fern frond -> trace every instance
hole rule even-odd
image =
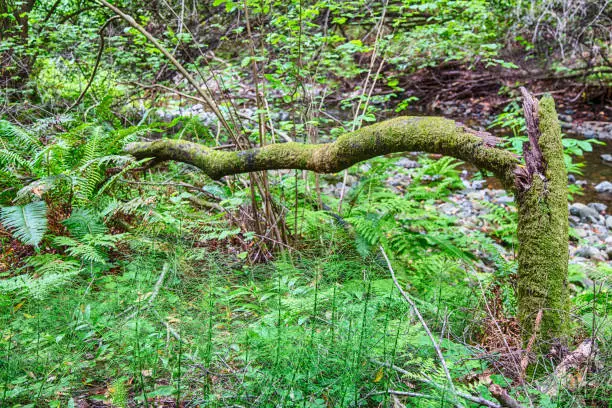
[[[31,200],[34,197],[41,197],[45,193],[53,189],[59,183],[63,180],[69,179],[69,177],[61,174],[60,175],[54,176],[45,177],[32,182],[24,187],[17,191],[14,201],[17,202],[27,199]]]
[[[78,171],[84,171],[90,166],[94,164],[98,166],[109,165],[122,166],[133,163],[135,159],[131,156],[121,155],[106,155],[108,156],[97,157],[90,160],[82,164]]]
[[[24,243],[30,245],[37,247],[44,235],[47,229],[47,204],[43,201],[38,201],[22,206],[4,207],[0,209],[0,222],[13,233],[15,237]]]
[[[70,217],[62,222],[68,229],[71,235],[78,239],[81,239],[87,235],[105,234],[107,232],[107,228],[91,210],[78,208],[73,210]]]
[[[17,167],[15,166],[21,167],[29,171],[32,171],[32,168],[28,160],[21,156],[19,153],[5,149],[0,149],[0,166],[1,166],[6,168],[10,166]]]
[[[21,128],[5,120],[0,120],[0,140],[4,140],[8,144],[25,150],[32,151],[42,146],[41,142]],[[8,146],[2,146],[5,148]]]
[[[105,191],[109,188],[121,177],[126,173],[131,170],[151,160],[150,158],[146,158],[141,160],[133,162],[129,164],[118,173],[114,175],[105,183],[100,187],[95,195],[94,199],[100,198]]]

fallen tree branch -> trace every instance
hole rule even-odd
[[[547,377],[539,388],[543,392],[551,396],[555,396],[559,390],[567,386],[572,380],[572,373],[576,372],[579,373],[584,370],[589,361],[590,357],[597,352],[597,348],[593,339],[589,338],[581,343],[575,350],[567,355],[557,366],[552,374]],[[580,379],[577,383],[579,384],[583,378],[582,375],[575,376]]]
[[[489,390],[491,393],[491,395],[499,401],[502,407],[509,408],[524,408],[520,403],[510,396],[506,390],[497,384],[492,384],[489,386]]]
[[[242,151],[225,152],[215,151],[203,145],[181,140],[162,140],[151,142],[130,143],[124,150],[138,158],[153,157],[162,160],[175,160],[194,165],[202,170],[213,179],[218,179],[224,176],[263,170],[288,169],[298,169],[309,170],[321,173],[335,173],[362,161],[378,156],[397,152],[418,151],[448,155],[469,162],[482,169],[492,171],[508,189],[514,190],[514,173],[518,165],[517,157],[508,151],[495,147],[499,140],[484,132],[475,132],[452,120],[435,117],[401,117],[385,121],[340,136],[334,143],[318,144],[287,143],[267,145],[263,147]]]

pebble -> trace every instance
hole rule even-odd
[[[603,222],[601,215],[594,209],[584,204],[580,203],[575,203],[570,205],[569,210],[570,214],[579,217],[583,221],[594,223],[599,223]]]
[[[599,193],[612,193],[612,183],[608,181],[603,181],[595,186],[595,190]]]
[[[575,253],[575,256],[581,257],[589,259],[602,261],[607,260],[608,256],[597,248],[590,246],[584,246],[577,249]]]
[[[604,213],[606,211],[607,207],[608,206],[602,203],[590,203],[587,205],[600,213]]]
[[[398,165],[408,169],[421,167],[420,163],[405,157],[400,159],[395,163]]]
[[[612,154],[603,154],[600,156],[603,161],[608,163],[612,163]]]
[[[510,196],[504,195],[505,196],[497,197],[492,201],[498,204],[509,204],[513,202],[514,202],[514,197]]]
[[[476,180],[472,182],[472,186],[471,187],[475,190],[481,190],[485,187],[486,181],[487,180]]]

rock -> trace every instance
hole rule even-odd
[[[588,139],[596,138],[595,137],[596,133],[591,129],[587,129],[583,130],[583,136]]]
[[[485,200],[485,191],[483,190],[479,190],[481,191],[475,191],[467,193],[466,197],[470,200],[476,201],[479,200]]]
[[[568,182],[571,183],[575,183],[576,179],[574,175],[572,174],[568,174]]]
[[[576,179],[575,184],[581,187],[583,187],[587,185],[589,183],[585,180],[577,180]]]
[[[582,246],[576,251],[575,256],[583,257],[589,259],[602,261],[607,259],[607,254],[606,254],[594,247],[590,246]]]
[[[577,237],[584,238],[588,235],[588,231],[582,228],[576,228],[574,229],[575,233],[579,236]]]
[[[500,204],[508,204],[514,202],[514,198],[510,196],[505,195],[505,196],[498,197],[493,200],[495,203]]]
[[[612,140],[612,123],[608,122],[598,121],[584,121],[576,127],[576,130],[581,133],[587,138],[596,138],[602,140]]]
[[[408,169],[421,167],[421,166],[418,162],[404,157],[400,159],[395,163],[399,166],[401,166]]]
[[[575,203],[569,206],[569,210],[570,214],[576,216],[580,217],[581,220],[592,223],[599,223],[603,221],[602,217],[600,215],[597,211],[590,207],[581,203]]]
[[[486,181],[487,180],[476,180],[472,182],[472,188],[475,190],[480,190],[484,189]]]
[[[589,202],[588,207],[592,208],[598,212],[601,213],[605,212],[608,206],[602,203],[590,203]]]
[[[558,116],[560,121],[567,122],[572,122],[573,120],[573,118],[569,115],[559,114]]]
[[[454,215],[458,212],[458,208],[454,205],[450,203],[445,203],[438,208],[441,212],[447,215]]]
[[[599,193],[612,193],[612,183],[608,181],[605,181],[600,183],[595,186],[595,190]]]
[[[608,259],[612,259],[612,245],[606,247],[606,253],[608,257]]]
[[[581,220],[580,217],[572,215],[568,215],[570,216],[568,217],[570,225],[575,227],[576,226],[580,223]]]
[[[612,215],[608,216],[607,216],[605,220],[605,224],[607,228],[612,230]]]
[[[608,163],[612,163],[612,154],[603,154],[600,156],[603,161]]]

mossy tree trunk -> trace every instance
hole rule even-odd
[[[338,172],[356,163],[377,156],[396,152],[419,151],[448,155],[471,163],[496,175],[507,190],[514,192],[517,197],[519,220],[518,230],[519,250],[518,294],[519,316],[526,338],[531,336],[536,316],[541,313],[540,330],[546,339],[562,338],[567,329],[568,292],[567,287],[568,237],[567,179],[559,126],[552,98],[547,96],[539,103],[525,91],[525,104],[530,140],[525,146],[525,166],[515,155],[497,146],[500,140],[487,133],[471,130],[453,120],[431,117],[401,117],[379,123],[341,136],[333,143],[313,145],[297,143],[274,144],[243,151],[218,151],[199,144],[178,140],[163,140],[126,145],[126,151],[138,158],[153,157],[159,160],[175,160],[195,165],[213,179],[235,174],[274,169],[301,169],[324,173]]]
[[[562,339],[567,333],[569,317],[569,296],[567,279],[568,269],[568,204],[567,175],[561,138],[561,132],[553,100],[550,96],[544,97],[539,103],[524,91],[524,108],[529,138],[523,148],[526,165],[517,175],[518,235],[519,246],[518,255],[518,311],[525,338],[530,337],[534,330],[539,330],[547,339]],[[538,313],[542,314],[540,328],[536,322]]]

